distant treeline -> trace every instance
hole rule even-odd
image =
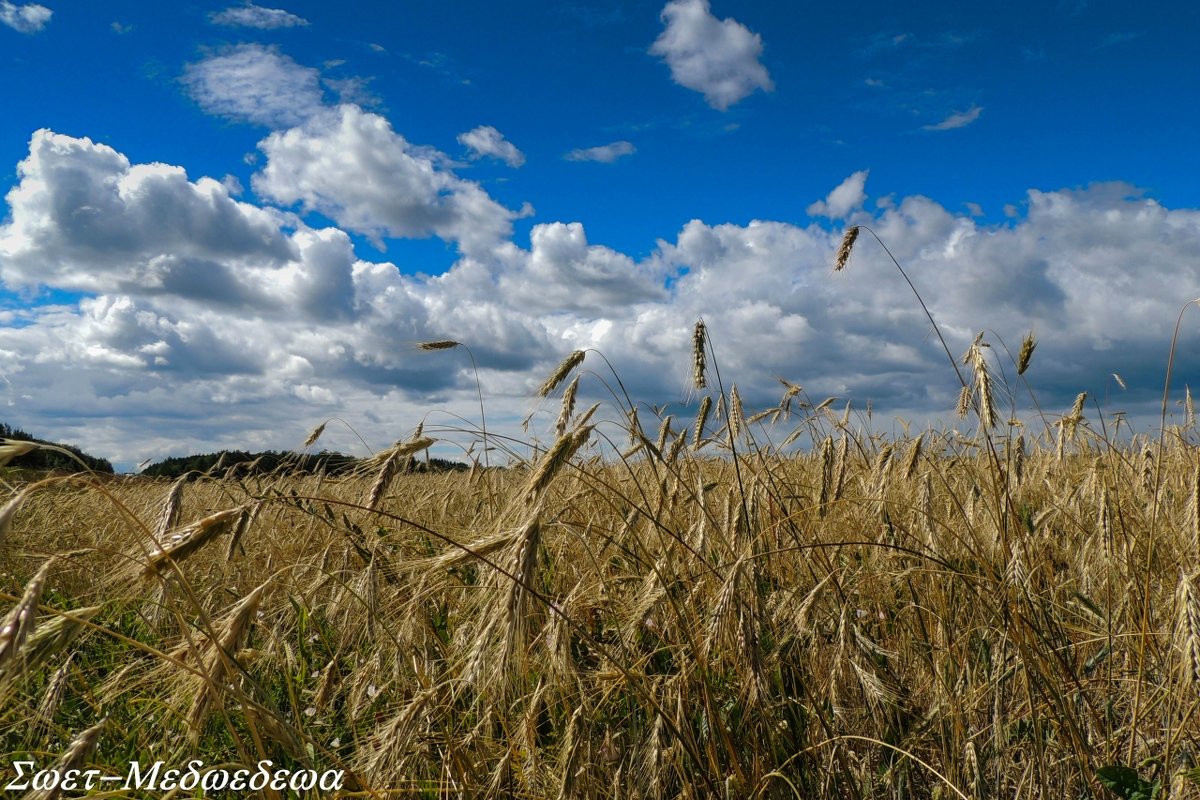
[[[78,457],[78,462],[65,454],[51,450],[38,449],[12,460],[7,466],[34,470],[77,472],[83,470],[79,462],[83,462],[94,472],[113,473],[113,467],[109,461],[91,456],[73,446],[40,439],[6,424],[0,423],[0,438],[35,442],[51,445],[68,451]]]
[[[345,474],[359,468],[363,460],[337,452],[325,451],[314,454],[300,454],[293,452],[266,451],[255,453],[233,450],[166,458],[149,466],[140,473],[145,476],[175,478],[190,472],[197,475],[208,474],[222,476],[233,470],[234,474],[255,474],[304,472],[309,473],[324,472],[331,475]],[[468,465],[431,457],[427,462],[423,459],[413,462],[411,469],[416,472],[438,472],[466,470]]]

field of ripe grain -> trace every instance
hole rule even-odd
[[[266,761],[285,770],[341,771],[344,790],[357,797],[1034,798],[1108,796],[1194,796],[1200,665],[1200,462],[1192,419],[1157,440],[1108,445],[1082,420],[1081,403],[1038,435],[1014,426],[969,438],[933,431],[896,441],[870,434],[862,417],[811,403],[791,386],[775,411],[746,418],[735,392],[712,391],[699,420],[601,423],[573,409],[574,388],[568,385],[557,441],[517,466],[452,474],[413,474],[403,468],[434,441],[422,432],[381,454],[358,477],[209,475],[176,483],[74,476],[2,486],[0,584],[7,615],[0,633],[0,735],[5,761],[126,776],[131,762],[228,771]],[[809,447],[790,456],[762,444],[771,417]],[[968,408],[991,402],[976,373]],[[243,796],[332,796],[267,788]],[[601,438],[627,448],[601,460]],[[567,368],[544,391],[562,392]]]

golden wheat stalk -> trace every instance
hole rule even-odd
[[[693,336],[692,358],[693,364],[693,384],[696,389],[703,389],[707,387],[706,376],[706,363],[707,329],[703,319],[698,319],[694,327]]]
[[[188,478],[186,474],[177,479],[168,491],[160,508],[158,519],[155,528],[155,537],[157,541],[163,541],[172,529],[177,526],[182,512],[182,505],[184,490]]]
[[[834,267],[834,271],[842,271],[847,265],[857,238],[859,234],[859,227],[855,226],[846,230],[837,251]]]
[[[57,775],[63,775],[69,772],[76,772],[85,764],[97,745],[101,734],[107,723],[107,717],[95,725],[81,732],[68,746],[50,770]],[[52,785],[42,788],[36,788],[25,794],[21,800],[56,800],[63,795],[62,782],[54,781]]]
[[[524,640],[526,632],[526,611],[529,592],[535,585],[538,553],[542,528],[538,518],[536,513],[529,518],[516,535],[507,566],[514,578],[511,585],[505,610],[504,624],[505,632],[505,663],[509,662]]]
[[[543,383],[538,390],[537,394],[541,397],[546,397],[572,373],[584,360],[586,355],[585,351],[576,350],[566,357]]]
[[[576,375],[564,391],[560,413],[555,425],[556,436],[560,437],[564,435],[570,423],[570,419],[574,411],[576,402],[580,376]]]
[[[218,512],[189,524],[170,536],[166,542],[154,548],[147,557],[147,562],[143,570],[143,575],[148,576],[166,571],[170,564],[180,562],[192,555],[208,543],[228,532],[241,517],[247,506],[244,505]]]
[[[306,438],[303,444],[303,448],[311,447],[321,436],[326,428],[327,422],[323,422],[314,429]]]
[[[1200,588],[1197,583],[1200,573],[1187,574],[1181,573],[1176,595],[1178,619],[1177,631],[1177,645],[1183,654],[1185,670],[1191,685],[1195,686],[1200,683]]]
[[[269,581],[258,586],[235,606],[215,627],[205,647],[207,657],[201,667],[201,675],[197,678],[196,694],[187,717],[189,735],[193,745],[198,741],[212,705],[224,695],[229,678],[235,675],[234,654],[240,649],[254,619]]]
[[[6,678],[11,674],[19,653],[36,625],[37,608],[51,567],[56,561],[52,557],[44,563],[26,585],[24,592],[16,604],[0,622],[0,673]]]
[[[4,438],[0,438],[0,467],[4,466],[12,460],[16,458],[24,455],[37,449],[39,445],[33,442],[16,440]]]
[[[18,492],[2,507],[0,507],[0,543],[6,538],[12,524],[13,520],[32,490],[31,486],[26,486]]]
[[[578,428],[572,432],[560,437],[540,461],[537,468],[531,476],[523,493],[527,501],[531,501],[543,492],[560,470],[589,439],[594,426],[587,425]]]
[[[729,426],[730,435],[735,439],[739,438],[743,432],[747,429],[743,403],[738,389],[736,384],[731,387],[729,404],[730,410],[728,422]]]
[[[699,450],[703,441],[704,428],[712,409],[712,400],[711,395],[705,395],[702,399],[699,407],[694,426],[693,450]]]

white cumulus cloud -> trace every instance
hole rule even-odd
[[[464,132],[457,137],[458,142],[468,148],[471,159],[479,159],[485,157],[491,157],[499,160],[514,168],[522,166],[525,162],[525,155],[493,126],[478,126],[470,131]]]
[[[823,216],[833,219],[844,219],[851,213],[861,208],[866,199],[865,184],[869,170],[861,170],[852,174],[830,192],[824,200],[816,201],[807,207],[806,212],[811,216]]]
[[[716,109],[724,111],[756,90],[772,91],[773,83],[767,70],[760,61],[763,49],[761,36],[730,17],[720,21],[712,14],[708,0],[670,0],[660,14],[666,27],[650,49],[650,53],[664,59],[670,68],[673,80],[684,87],[703,93],[708,104]]]
[[[212,12],[209,16],[211,23],[228,26],[240,26],[266,30],[310,25],[308,20],[281,9],[265,8],[249,2],[242,6],[232,6],[220,12]]]
[[[43,29],[49,22],[53,13],[51,9],[36,3],[18,5],[6,0],[0,0],[0,22],[22,33],[34,33]]]
[[[48,131],[35,133],[0,224],[0,282],[35,296],[40,287],[85,293],[80,301],[34,302],[0,317],[0,397],[9,422],[127,463],[204,449],[294,447],[319,422],[337,414],[375,443],[393,442],[433,408],[477,420],[474,373],[462,352],[420,354],[417,341],[453,338],[469,345],[478,361],[491,431],[518,436],[534,388],[570,349],[600,348],[636,401],[685,402],[692,326],[699,315],[707,321],[726,384],[735,382],[751,409],[778,402],[778,376],[802,384],[815,403],[831,395],[916,421],[949,416],[957,381],[907,284],[872,236],[860,236],[848,269],[834,275],[830,269],[840,232],[764,219],[744,225],[696,220],[670,232],[641,260],[589,240],[583,223],[547,222],[533,227],[528,248],[512,240],[510,213],[448,171],[436,153],[410,144],[379,116],[343,108],[299,128],[266,137],[261,181],[370,230],[455,236],[475,223],[492,231],[439,276],[416,276],[410,265],[365,261],[342,228],[307,226],[294,215],[238,200],[217,179],[189,177],[181,166],[134,163],[113,147]],[[826,211],[848,213],[878,233],[918,287],[956,356],[985,328],[1001,384],[1005,349],[1033,328],[1041,341],[1027,376],[1047,413],[1068,408],[1079,390],[1101,397],[1112,371],[1126,379],[1120,410],[1156,421],[1161,376],[1182,286],[1200,285],[1200,210],[1168,208],[1124,183],[1026,193],[1018,216],[995,225],[915,195],[869,211],[862,208],[863,185],[856,174],[822,200]],[[1200,360],[1183,348],[1175,361],[1177,384],[1200,385]],[[330,427],[328,445],[363,452],[348,432],[341,441]],[[587,376],[581,390],[600,399],[604,387]]]
[[[418,238],[433,235],[458,243],[465,252],[484,252],[511,236],[512,221],[521,215],[497,203],[476,183],[460,178],[442,164],[447,160],[438,152],[413,145],[394,130],[385,118],[347,104],[310,119],[305,125],[271,134],[259,145],[268,163],[252,180],[256,193],[286,205],[300,203],[304,209],[322,212],[346,228],[377,238],[384,236]]]

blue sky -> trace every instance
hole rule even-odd
[[[745,397],[770,405],[778,377],[894,415],[925,421],[953,406],[953,386],[921,319],[877,248],[861,247],[849,274],[830,275],[831,254],[845,225],[870,224],[905,261],[954,346],[964,349],[980,329],[1013,345],[1031,328],[1042,337],[1039,397],[1054,410],[1084,389],[1141,418],[1152,418],[1174,317],[1200,284],[1200,158],[1196,151],[1199,12],[1189,3],[1142,6],[1104,2],[860,4],[852,17],[832,4],[668,2],[568,3],[28,3],[0,2],[0,194],[0,420],[82,445],[124,464],[203,448],[295,446],[323,418],[342,415],[376,443],[396,438],[432,407],[469,415],[474,380],[456,360],[413,353],[420,339],[461,338],[477,352],[497,426],[530,412],[530,389],[570,349],[595,346],[611,357],[646,402],[686,402],[687,329],[702,314]],[[1183,357],[1179,381],[1193,383],[1197,364]]]

